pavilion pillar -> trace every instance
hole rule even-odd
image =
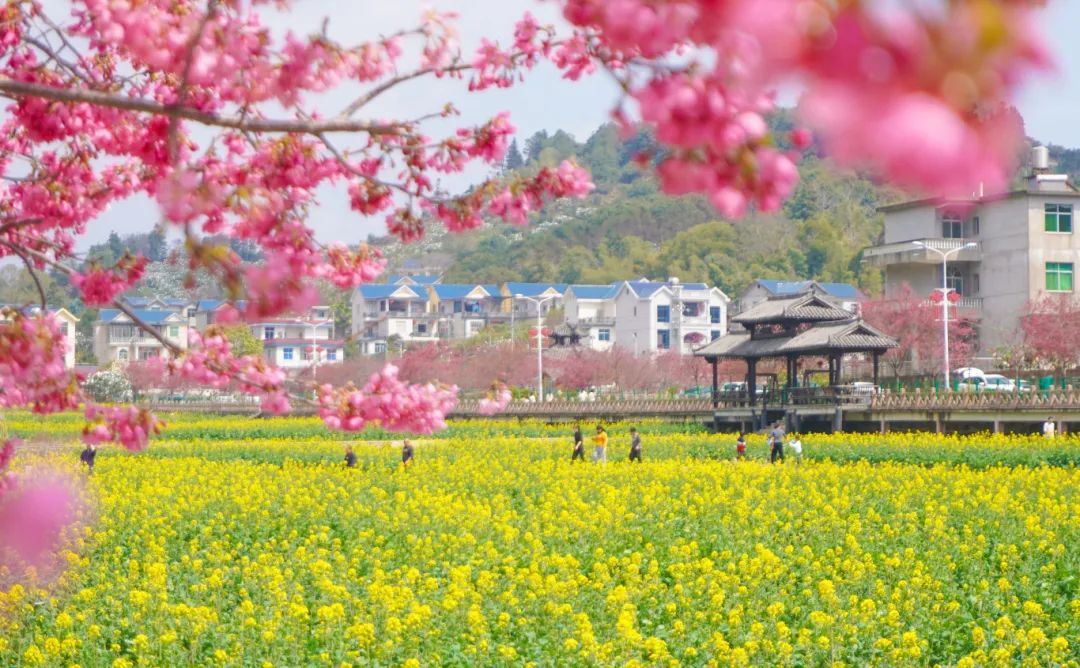
[[[876,388],[879,384],[879,371],[880,355],[881,355],[879,351],[875,351],[872,353],[873,367],[873,383]]]
[[[787,364],[787,387],[790,389],[796,386],[795,380],[796,370],[795,358],[791,356],[787,356],[786,360]]]
[[[839,353],[836,357],[835,375],[836,377],[834,385],[840,385],[842,381],[842,365],[843,355]]]
[[[718,369],[718,357],[710,357],[712,358],[707,358],[711,365],[712,379],[712,404],[714,409],[718,408],[719,400]]]
[[[830,387],[836,385],[835,378],[835,363],[833,355],[828,355],[828,384]]]
[[[757,376],[756,372],[757,358],[748,358],[747,361],[748,368],[747,381],[748,401],[750,406],[754,406],[756,402]]]

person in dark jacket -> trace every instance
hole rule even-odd
[[[572,456],[572,462],[579,459],[584,463],[584,443],[580,425],[576,425],[573,433],[574,445]]]
[[[631,428],[630,431],[631,443],[631,447],[629,455],[629,461],[636,461],[641,464],[642,460],[641,445],[641,440],[640,436],[635,428]]]
[[[403,444],[402,453],[402,460],[403,466],[408,467],[413,460],[414,454],[413,447],[409,440],[405,440]]]
[[[88,473],[93,473],[96,455],[96,446],[92,444],[86,444],[85,449],[81,452],[80,457],[81,462],[87,465],[88,469]]]
[[[355,468],[357,459],[355,454],[351,445],[346,445],[345,450],[345,455],[344,459],[346,467],[351,468]]]

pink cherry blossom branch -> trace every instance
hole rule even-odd
[[[208,126],[265,133],[293,133],[310,134],[340,132],[365,133],[373,135],[401,135],[401,124],[383,124],[343,119],[308,121],[293,119],[278,119],[248,118],[241,116],[225,116],[173,104],[166,104],[143,98],[139,98],[86,89],[63,88],[0,77],[0,92],[11,98],[35,97],[65,103],[83,103],[131,111],[184,119]]]

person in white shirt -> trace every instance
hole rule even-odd
[[[1052,439],[1055,437],[1056,427],[1056,423],[1054,422],[1052,417],[1048,417],[1042,428],[1043,434],[1045,438]]]
[[[797,433],[792,435],[788,443],[789,448],[791,449],[795,457],[796,465],[801,464],[802,458],[802,443]]]

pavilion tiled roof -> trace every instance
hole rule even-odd
[[[736,322],[745,325],[751,325],[792,321],[813,322],[844,321],[852,319],[852,313],[836,305],[821,295],[809,291],[800,295],[777,297],[767,299],[732,319]]]
[[[695,351],[696,356],[727,358],[760,358],[835,353],[885,351],[898,345],[897,341],[849,314],[847,321],[819,323],[793,335],[762,336],[753,339],[749,333],[732,333],[714,340]]]

